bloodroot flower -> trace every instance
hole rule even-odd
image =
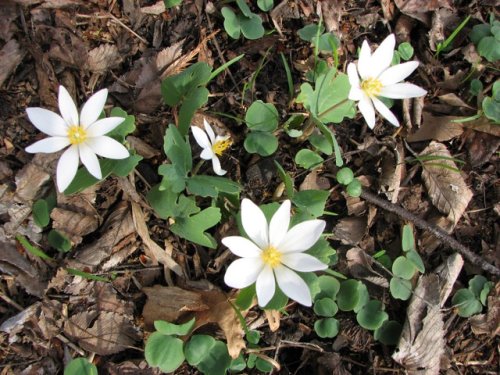
[[[291,204],[289,200],[284,201],[268,223],[261,209],[248,199],[243,199],[241,206],[241,217],[243,228],[250,239],[239,236],[224,237],[221,242],[230,249],[230,251],[241,258],[234,261],[227,269],[224,280],[227,285],[234,288],[245,288],[255,282],[258,302],[261,307],[266,306],[275,294],[276,282],[282,291],[290,298],[306,306],[312,306],[311,295],[307,283],[294,271],[303,272],[309,272],[327,269],[327,265],[310,255],[302,253],[314,245],[320,237],[325,227],[325,222],[321,220],[311,220],[303,222],[289,229]]]
[[[213,130],[207,121],[204,118],[204,124],[205,132],[197,126],[191,126],[192,133],[196,141],[203,150],[202,151],[200,157],[205,160],[212,160],[213,169],[216,174],[222,176],[228,172],[224,170],[221,167],[220,161],[218,157],[222,155],[225,150],[230,147],[231,143],[230,136],[216,136]]]
[[[399,122],[396,117],[389,109],[378,97],[398,99],[417,97],[425,95],[427,91],[413,84],[407,83],[398,83],[406,78],[417,68],[419,63],[416,61],[411,61],[390,67],[394,55],[395,39],[394,34],[390,34],[372,54],[367,41],[365,40],[362,45],[357,66],[353,63],[350,63],[347,68],[348,77],[351,85],[351,89],[349,93],[349,99],[358,101],[358,108],[365,119],[369,127],[373,128],[375,124],[375,109],[386,119],[395,126],[399,126]]]
[[[90,174],[101,180],[102,175],[97,155],[112,159],[123,159],[129,156],[128,150],[117,141],[105,135],[114,129],[126,119],[119,117],[111,117],[98,120],[105,104],[108,93],[107,89],[100,90],[88,99],[79,114],[75,104],[68,92],[64,87],[60,85],[58,98],[59,108],[61,115],[42,108],[27,108],[26,112],[30,120],[36,128],[51,136],[34,143],[25,149],[30,153],[53,153],[70,146],[60,157],[57,167],[57,188],[62,193],[69,185],[76,175],[80,159]]]

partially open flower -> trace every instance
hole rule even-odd
[[[191,126],[192,132],[195,139],[199,146],[203,148],[200,157],[205,160],[212,160],[212,163],[214,171],[217,175],[223,175],[228,172],[224,170],[221,167],[220,161],[218,157],[222,155],[231,145],[231,141],[230,136],[216,136],[213,130],[207,121],[204,118],[204,124],[205,132],[200,128],[196,126]]]
[[[390,34],[372,54],[367,41],[365,40],[362,45],[357,66],[353,63],[348,64],[347,71],[351,87],[349,94],[349,99],[358,101],[358,107],[369,127],[372,128],[375,126],[375,109],[386,119],[395,126],[399,126],[399,122],[397,118],[379,98],[380,97],[395,99],[399,99],[417,97],[425,95],[427,91],[413,84],[407,83],[398,83],[406,78],[417,68],[419,63],[416,61],[411,61],[390,67],[394,55],[395,39],[394,34]]]
[[[107,89],[100,90],[89,98],[79,114],[75,104],[68,92],[64,87],[60,85],[58,98],[60,115],[46,109],[36,107],[26,109],[28,117],[35,127],[50,136],[27,147],[26,151],[32,153],[51,153],[59,151],[66,147],[70,146],[60,157],[57,167],[57,188],[62,193],[69,185],[76,175],[80,159],[87,169],[89,173],[98,179],[102,178],[100,166],[97,155],[112,159],[123,159],[129,156],[128,150],[116,140],[104,135],[111,131],[124,121],[123,117],[111,117],[98,120],[105,104],[108,93]]]
[[[258,302],[261,307],[266,306],[275,294],[276,282],[286,296],[306,306],[311,306],[312,302],[309,288],[305,282],[295,271],[302,272],[309,272],[327,269],[327,265],[316,258],[303,252],[312,247],[320,237],[325,227],[325,222],[321,220],[311,220],[300,223],[289,229],[291,204],[289,200],[284,201],[268,223],[261,209],[248,199],[243,199],[241,206],[241,217],[243,228],[250,239],[239,236],[224,237],[221,242],[230,249],[233,253],[242,258],[236,260],[228,267],[224,279],[227,285],[236,288],[245,288],[255,282]]]

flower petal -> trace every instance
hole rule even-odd
[[[112,138],[107,136],[102,136],[98,137],[90,138],[84,143],[91,148],[94,153],[100,156],[111,159],[124,159],[130,156],[130,154],[126,147],[119,142]]]
[[[77,108],[72,98],[64,86],[59,86],[58,99],[59,110],[62,116],[62,117],[69,126],[79,125],[79,116]]]
[[[67,149],[61,156],[58,163],[57,168],[56,174],[57,178],[57,185],[59,192],[63,192],[70,184],[74,178],[77,172],[79,163],[79,156],[78,147],[74,145]]]
[[[399,126],[399,122],[397,118],[383,102],[376,98],[373,98],[373,103],[376,109],[382,116],[383,117],[393,125],[398,127]]]
[[[200,128],[196,126],[191,126],[191,130],[195,139],[199,146],[203,148],[203,149],[207,149],[207,148],[211,149],[212,145],[206,133]]]
[[[93,150],[89,146],[83,143],[78,146],[79,148],[80,158],[82,162],[90,174],[99,180],[102,179],[102,175],[100,166],[99,161],[96,155]]]
[[[215,173],[220,176],[224,175],[228,172],[227,171],[222,169],[221,166],[219,158],[214,154],[214,155],[212,158],[212,165]]]
[[[114,129],[122,123],[126,119],[121,117],[111,117],[98,120],[90,125],[86,130],[88,137],[96,137],[104,135],[108,133]]]
[[[214,153],[211,148],[206,148],[204,149],[203,149],[200,155],[201,158],[205,160],[210,160],[217,156]]]
[[[87,101],[84,105],[81,111],[80,118],[80,124],[85,130],[92,124],[97,121],[103,110],[107,97],[108,93],[108,89],[102,89],[92,95]]]
[[[370,47],[367,41],[365,39],[362,44],[362,46],[360,50],[357,68],[360,76],[363,80],[368,78],[372,75],[371,72],[372,68],[374,68],[370,65],[371,57],[371,52]]]
[[[328,268],[328,266],[315,257],[311,255],[302,253],[291,253],[282,255],[281,262],[288,267],[296,271],[303,272],[310,272],[322,270]]]
[[[409,83],[398,83],[383,87],[380,93],[380,97],[381,96],[394,99],[398,99],[418,97],[425,95],[427,91],[413,84]]]
[[[290,200],[285,200],[274,214],[270,222],[269,227],[269,244],[275,247],[277,247],[283,239],[287,233],[289,227],[290,221],[290,214],[291,204]]]
[[[358,101],[362,99],[364,95],[363,91],[359,88],[355,87],[351,87],[351,88],[348,95],[348,99],[356,101]]]
[[[58,136],[63,137],[67,136],[68,127],[66,123],[63,118],[59,115],[53,112],[43,108],[34,107],[30,108],[27,108],[26,111],[29,119],[37,129],[46,134],[52,136]]]
[[[255,257],[260,257],[262,252],[260,248],[251,241],[246,238],[239,236],[230,236],[222,239],[221,242],[234,254],[240,257],[246,258]]]
[[[290,229],[283,240],[278,246],[279,250],[284,253],[302,252],[309,249],[317,242],[324,230],[326,223],[324,220],[308,220],[300,223]]]
[[[276,284],[273,271],[270,266],[265,266],[260,273],[256,281],[256,291],[258,303],[260,307],[266,306],[275,294]]]
[[[394,34],[388,35],[371,56],[370,67],[371,74],[373,77],[377,77],[390,66],[393,58],[395,45],[395,38]]]
[[[49,137],[38,141],[31,145],[26,148],[26,152],[33,153],[51,153],[59,151],[70,144],[68,137]]]
[[[370,99],[365,95],[363,95],[363,96],[358,103],[358,108],[361,113],[363,116],[368,126],[369,126],[372,130],[375,125],[375,112],[371,99]]]
[[[230,264],[226,271],[224,278],[225,283],[229,286],[235,288],[244,288],[254,283],[259,275],[264,266],[263,262],[258,258],[242,258],[236,260]]]
[[[349,63],[347,67],[347,71],[349,82],[351,86],[351,88],[359,88],[360,86],[360,81],[357,69],[355,64],[353,63]]]
[[[308,286],[303,279],[291,270],[284,266],[277,266],[274,270],[276,277],[277,282],[281,290],[290,298],[298,302],[303,305],[307,306],[311,306],[312,304],[310,291]]]
[[[204,126],[206,133],[207,133],[210,140],[211,144],[214,144],[216,139],[215,134],[212,128],[206,119],[204,119]]]
[[[267,248],[269,244],[268,235],[268,224],[265,216],[261,209],[250,200],[246,198],[241,202],[241,219],[243,228],[251,240],[262,249]]]
[[[419,63],[418,61],[410,61],[405,63],[400,64],[390,67],[381,73],[378,78],[381,84],[384,86],[392,85],[401,81],[408,77],[418,67]]]

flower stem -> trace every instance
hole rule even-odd
[[[192,170],[191,173],[192,176],[195,176],[199,170],[200,168],[203,164],[205,160],[204,159],[200,159],[199,161]]]

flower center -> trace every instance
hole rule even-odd
[[[72,145],[76,145],[80,144],[86,140],[87,138],[87,134],[85,130],[80,126],[79,125],[75,125],[70,127],[67,134],[70,142]]]
[[[270,246],[263,250],[263,251],[261,255],[263,262],[268,265],[274,268],[280,264],[281,262],[282,253],[275,248],[271,246]]]
[[[382,89],[382,84],[378,79],[374,78],[369,78],[361,82],[361,89],[370,97],[377,97],[380,93]]]
[[[231,143],[232,143],[230,138],[225,138],[227,139],[221,139],[215,142],[212,146],[212,150],[216,155],[221,156],[226,149],[230,147]]]

